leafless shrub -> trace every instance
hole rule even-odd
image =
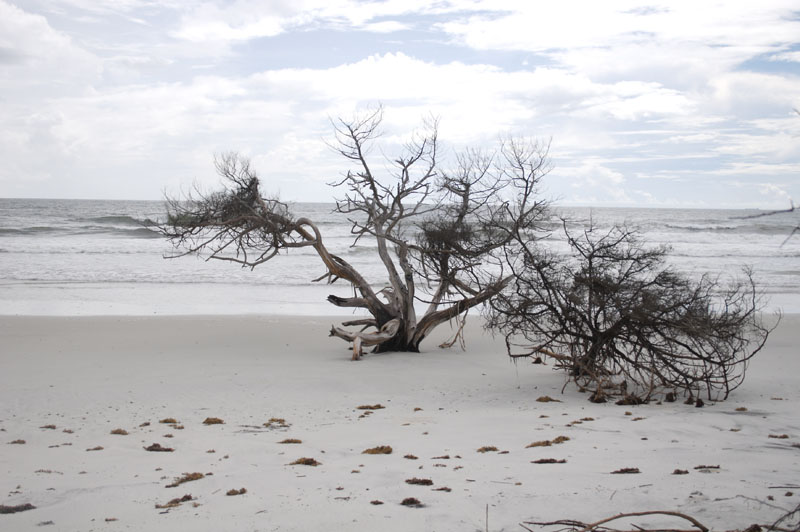
[[[634,231],[618,226],[600,235],[591,227],[576,236],[563,223],[570,251],[569,255],[558,255],[540,248],[535,242],[523,244],[521,258],[514,267],[515,279],[504,293],[493,301],[488,324],[505,335],[509,354],[513,357],[551,357],[581,389],[591,392],[591,400],[601,402],[613,395],[647,401],[654,393],[682,391],[692,396],[704,391],[710,399],[724,398],[743,381],[749,360],[763,347],[771,330],[761,321],[759,296],[751,272],[745,269],[741,277],[726,284],[719,279],[705,276],[695,281],[666,265],[667,248],[646,247]]]

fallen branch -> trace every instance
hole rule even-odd
[[[578,521],[570,520],[563,520],[552,522],[524,522],[524,524],[540,526],[544,526],[565,525],[573,528],[571,529],[578,532],[589,532],[595,530],[601,525],[621,518],[654,515],[662,515],[678,517],[690,522],[696,528],[703,532],[709,532],[709,529],[692,517],[679,512],[669,511],[646,511],[640,512],[623,513],[589,524]],[[657,529],[661,532],[665,532],[668,530],[671,532],[688,532],[678,529]],[[634,526],[638,532],[646,532],[645,529]],[[530,530],[525,526],[526,530]]]

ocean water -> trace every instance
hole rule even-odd
[[[165,215],[162,201],[112,201],[0,199],[0,315],[142,315],[165,314],[252,314],[348,315],[351,311],[327,305],[325,298],[331,293],[347,297],[352,291],[348,285],[311,282],[325,271],[312,249],[296,249],[252,270],[221,261],[204,261],[196,257],[164,258],[174,253],[169,244],[146,226]],[[623,222],[639,229],[647,243],[671,245],[673,265],[691,275],[711,274],[734,275],[745,265],[753,267],[758,284],[769,300],[766,309],[800,313],[800,234],[784,242],[800,219],[797,212],[750,219],[741,218],[758,211],[595,208],[557,208],[549,225],[554,231],[545,243],[557,250],[566,248],[557,216],[569,217],[573,230],[592,222],[601,229]],[[291,206],[295,216],[306,216],[317,222],[329,249],[349,261],[377,287],[386,281],[373,244],[365,241],[353,248],[346,217],[332,212],[333,204],[301,203]]]

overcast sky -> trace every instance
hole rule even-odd
[[[786,208],[791,198],[800,203],[800,115],[793,108],[800,109],[800,4],[795,0],[726,1],[412,0],[357,1],[351,0],[0,0],[0,197],[157,199],[190,184],[215,185],[212,154],[233,149],[251,156],[268,191],[289,200],[329,201],[335,193],[326,185],[348,167],[324,144],[331,134],[330,117],[348,116],[381,102],[385,107],[383,152],[387,154],[430,113],[441,118],[440,136],[448,154],[466,146],[492,147],[501,136],[516,135],[552,139],[553,170],[546,180],[547,193],[565,204],[589,205]]]

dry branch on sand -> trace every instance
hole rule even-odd
[[[680,518],[689,522],[694,527],[701,532],[709,532],[709,529],[692,517],[682,513],[670,511],[645,511],[639,512],[622,513],[591,523],[585,523],[574,520],[561,520],[549,522],[539,522],[527,521],[519,525],[526,530],[531,531],[533,530],[525,525],[533,525],[542,527],[549,526],[557,526],[562,525],[568,527],[560,530],[567,530],[581,532],[589,532],[602,529],[611,532],[615,530],[604,526],[599,528],[602,525],[622,518],[657,515],[670,516]],[[639,527],[634,527],[641,532],[647,532]],[[665,529],[675,532],[679,532],[678,529]]]
[[[658,510],[631,512],[622,513],[590,523],[567,519],[547,522],[525,521],[519,525],[524,529],[533,532],[533,529],[528,526],[549,527],[559,526],[558,532],[697,532],[710,532],[710,529],[691,516],[681,512]],[[679,518],[690,523],[693,528],[686,530],[671,528],[646,529],[631,523],[631,529],[622,530],[610,528],[607,524],[620,519],[644,516],[662,516]],[[792,510],[782,515],[773,524],[753,524],[742,526],[739,530],[746,532],[800,532],[800,504]]]
[[[418,352],[421,343],[438,325],[463,316],[468,310],[496,296],[512,279],[504,265],[516,252],[517,235],[537,233],[546,213],[546,202],[537,199],[537,183],[549,171],[548,144],[512,138],[503,142],[493,154],[470,149],[452,158],[452,169],[444,169],[436,119],[428,120],[395,157],[390,158],[385,172],[369,157],[380,134],[383,110],[379,108],[351,119],[333,121],[334,137],[330,145],[351,167],[333,186],[342,192],[334,212],[347,216],[355,244],[370,239],[385,270],[389,286],[379,291],[354,266],[328,249],[319,226],[313,219],[293,217],[289,204],[263,196],[260,179],[246,158],[234,153],[221,154],[215,161],[217,171],[227,184],[224,190],[212,193],[195,192],[184,198],[168,198],[167,220],[158,229],[174,245],[176,257],[192,254],[254,268],[276,257],[282,251],[308,247],[319,257],[326,272],[315,280],[346,281],[353,289],[352,297],[328,296],[327,301],[338,307],[365,310],[371,318],[352,320],[331,328],[330,335],[352,343],[354,360],[360,358],[363,347],[373,347],[374,352],[399,351]],[[416,315],[419,302],[428,306],[422,315]]]

